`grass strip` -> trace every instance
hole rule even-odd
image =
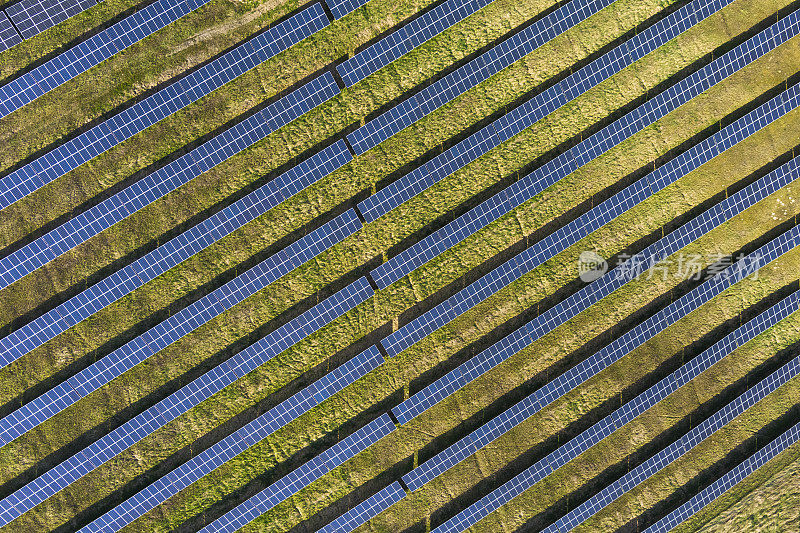
[[[49,92],[28,105],[1,119],[0,142],[9,148],[0,156],[0,170],[4,170],[38,151],[50,146],[75,130],[113,110],[120,105],[150,89],[213,57],[275,21],[299,9],[304,3],[297,0],[247,0],[243,3],[232,0],[214,0],[124,50]],[[58,202],[69,211],[74,205],[66,205],[70,197],[65,197]]]
[[[33,62],[60,50],[67,44],[79,38],[90,30],[99,26],[130,10],[134,12],[148,4],[148,0],[106,0],[34,36],[11,48],[0,53],[0,79],[4,79],[16,73]]]
[[[311,188],[233,236],[224,239],[197,256],[201,260],[193,265],[188,262],[162,277],[161,282],[179,279],[193,289],[249,256],[256,250],[265,247],[286,235],[286,233],[344,200],[347,196],[326,195],[326,191],[342,191],[341,181],[344,177],[351,182],[359,177],[355,169],[349,167],[344,174],[338,174]],[[65,366],[65,362],[72,361],[86,353],[86,348],[93,349],[122,331],[172,302],[186,287],[173,287],[160,287],[130,305],[145,289],[135,292],[71,331],[84,329],[79,335],[77,344],[70,341],[62,342],[69,333],[41,348],[49,353],[40,369],[48,372]],[[257,156],[251,151],[237,156],[236,161],[227,162],[211,173],[220,184],[231,180],[227,170],[240,171],[245,175]],[[26,289],[33,280],[29,277],[19,286],[22,290],[13,295],[9,294],[15,286],[9,287],[3,302],[9,305],[9,316],[13,316],[16,302],[27,306],[38,299]],[[73,255],[63,256],[64,262],[55,261],[51,273],[73,271],[87,259],[86,247],[78,247]],[[154,229],[145,223],[129,222],[114,227],[121,230],[116,244],[127,241]],[[180,213],[187,210],[187,204],[174,199],[165,203],[171,207],[169,216],[159,217],[161,227],[169,227]],[[28,387],[13,379],[3,388],[15,395]],[[191,272],[199,264],[206,268],[210,265],[218,266],[217,270]],[[98,251],[107,262],[119,252]],[[9,368],[6,375],[22,376],[28,372]],[[370,257],[382,253],[384,247],[375,247]],[[40,280],[46,285],[51,285],[49,273]],[[120,313],[112,311],[117,305],[123,305],[126,309]],[[154,297],[160,305],[143,305]],[[110,312],[114,313],[108,320],[102,316]],[[248,243],[234,248],[231,244]],[[197,280],[195,275],[203,275],[203,280]],[[99,323],[101,327],[93,327],[92,322]],[[275,219],[284,221],[280,224],[274,224]],[[277,148],[273,142],[269,147]],[[183,280],[183,276],[194,279]]]
[[[396,64],[391,65],[373,77],[352,88],[315,114],[274,136],[249,158],[241,158],[238,165],[215,169],[53,262],[6,293],[8,319],[22,315],[46,299],[80,282],[91,272],[161,236],[176,224],[223,201],[234,192],[249,185],[350,124],[364,120],[365,116],[461,57],[476,50],[529,19],[551,4],[551,0],[532,0],[520,6],[507,0],[500,0],[395,62],[417,64],[413,81],[395,73]],[[375,2],[332,24],[321,32],[215,92],[204,100],[202,105],[194,104],[68,174],[0,213],[0,222],[7,244],[61,215],[69,206],[82,203],[135,171],[172,152],[200,134],[206,133],[346,53],[350,48],[340,44],[331,49],[326,40],[336,42],[341,34],[351,35],[352,48],[395,20],[399,20],[417,8],[410,0],[403,0],[404,10],[386,10],[386,5],[379,5],[367,15],[360,14]],[[320,208],[327,210],[371,184],[361,178],[352,184]],[[476,17],[485,31],[476,33],[471,21]],[[385,177],[395,166],[382,172]],[[467,40],[458,37],[474,34]],[[442,134],[439,143],[448,137]],[[405,160],[410,162],[418,153]]]
[[[43,187],[0,212],[0,228],[4,228],[1,245],[7,245],[91,199],[109,187],[203,136],[214,131],[260,103],[310,76],[426,6],[434,0],[376,0],[331,24],[314,35],[273,57],[229,83]],[[130,66],[144,63],[143,58],[154,56],[169,60],[176,55],[195,57],[202,52],[201,61],[233,45],[279,18],[270,13],[263,14],[231,0],[215,0],[192,14],[156,34],[165,40],[166,47],[159,46],[151,36],[105,62],[102,68],[91,69],[3,120],[14,120],[13,124],[0,121],[4,133],[13,131],[14,143],[21,151],[8,151],[0,161],[0,168],[6,168],[40,148],[71,132],[89,119],[111,111],[134,95],[121,84],[126,81],[135,88],[144,84],[134,78]],[[211,43],[194,37],[205,18],[217,20],[212,12],[227,7],[227,17],[201,34],[224,42],[224,46],[212,47]],[[149,76],[160,76],[149,88],[176,75],[175,66],[156,64]],[[337,121],[319,132],[321,140],[354,120],[341,124]],[[20,215],[35,206],[48,210],[27,221]],[[302,5],[290,0],[277,15],[289,13]],[[62,118],[57,122],[40,120],[40,116]],[[67,109],[86,110],[72,114]],[[116,77],[117,70],[127,72]],[[178,65],[188,62],[184,58]],[[115,84],[103,91],[111,82]]]
[[[142,384],[138,383],[135,379],[128,382],[130,383],[130,387],[132,388],[135,383],[137,387]],[[129,402],[130,397],[129,396],[125,396],[126,400],[126,404],[128,400]],[[102,421],[104,418],[104,416],[101,416],[98,420]],[[296,364],[292,365],[296,368],[297,366]],[[110,395],[111,397],[115,397],[115,395]],[[75,417],[70,417],[71,419],[75,419]],[[270,298],[270,300],[275,300],[271,298]],[[363,334],[363,330],[362,332],[359,334]],[[262,386],[263,384],[263,380],[261,384]],[[89,410],[90,413],[93,410]],[[246,315],[244,316],[250,316],[248,315],[250,314]],[[123,397],[118,397],[121,398]]]
[[[480,481],[490,477],[507,464],[508,456],[521,454],[532,446],[561,430],[575,420],[621,392],[657,366],[659,362],[740,312],[744,302],[764,296],[785,285],[787,278],[796,283],[783,267],[796,265],[800,258],[800,250],[795,250],[791,258],[774,264],[774,268],[754,282],[742,282],[705,305],[689,319],[684,319],[593,379],[586,386],[563,397],[515,428],[478,454],[461,463],[394,506],[358,531],[396,531],[399,524],[410,525],[427,517],[430,511],[438,508]],[[585,342],[588,336],[572,328],[560,330],[483,377],[475,386],[463,389],[446,402],[442,402],[412,424],[398,428],[398,436],[388,438],[354,460],[351,468],[334,479],[329,478],[277,507],[254,522],[251,530],[268,531],[284,531],[397,462],[413,457],[415,450],[452,427],[457,421],[474,415],[484,406],[510,389],[507,384],[513,380],[511,373],[547,368],[546,359],[580,345],[576,337]],[[563,477],[543,491],[553,497],[553,503],[574,489],[580,474],[590,476],[595,470],[583,469],[572,475],[563,468]],[[598,307],[591,317],[578,321],[580,326],[614,309],[609,301],[607,306]],[[648,433],[633,439],[637,446],[647,442],[653,434]],[[650,421],[643,425],[656,434],[661,426]],[[527,501],[531,509],[548,509],[544,502],[538,507]],[[215,489],[206,486],[206,492],[195,495],[206,496]],[[704,328],[697,328],[698,316],[703,318]],[[629,442],[637,433],[625,434]],[[230,468],[229,477],[235,476],[237,471]],[[515,509],[515,516],[524,514],[523,510]],[[522,376],[536,375],[530,371]]]

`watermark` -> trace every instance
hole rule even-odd
[[[604,275],[608,269],[608,264],[596,251],[583,251],[579,257],[579,275],[581,280],[587,283],[594,281]]]
[[[648,279],[659,278],[665,281],[670,277],[686,280],[705,281],[719,275],[739,281],[747,277],[757,278],[763,259],[759,254],[729,256],[719,253],[713,253],[709,255],[680,253],[676,256],[664,257],[647,254],[619,254],[619,264],[610,273],[617,279],[631,280],[641,277]],[[595,251],[585,251],[580,254],[578,261],[579,278],[588,283],[605,275],[608,270],[608,263]]]

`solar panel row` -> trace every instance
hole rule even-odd
[[[214,215],[155,249],[133,263],[83,291],[45,314],[0,340],[0,365],[7,365],[137,288],[145,284],[219,239],[241,227],[351,160],[350,154],[343,140],[321,151]]]
[[[8,206],[127,139],[203,97],[327,25],[328,20],[319,4],[315,4],[298,14],[251,39],[193,72],[25,165],[0,180],[0,210]],[[0,99],[7,107],[12,98],[16,103],[14,109],[29,101],[15,96],[18,92],[32,91],[41,84],[49,90],[90,67],[90,62],[81,70],[67,66],[58,66],[53,62],[69,62],[74,49],[68,51],[8,84],[0,89]],[[267,117],[268,122],[278,120],[279,114],[274,118]],[[194,3],[208,0],[187,0]],[[158,2],[145,9],[159,5]]]
[[[60,85],[130,46],[136,42],[179,19],[194,10],[205,4],[209,0],[181,0],[177,2],[168,0],[159,0],[142,9],[57,56],[0,88],[0,119],[45,94]]]
[[[373,221],[434,184],[530,126],[605,79],[618,72],[638,58],[630,49],[634,48],[642,35],[648,38],[649,47],[637,46],[644,52],[648,52],[674,38],[674,28],[688,26],[698,22],[695,18],[700,5],[712,2],[712,0],[695,0],[693,2],[672,13],[643,32],[625,42],[557,84],[505,114],[486,127],[449,149],[432,160],[367,198],[358,205],[360,211],[368,222]],[[496,200],[487,206],[489,213],[499,213],[501,204]],[[568,173],[575,169],[574,160],[570,160]],[[577,87],[583,90],[572,90]]]
[[[28,39],[64,21],[96,4],[98,0],[23,0],[4,9],[6,13],[13,22],[23,39]]]
[[[0,420],[0,445],[10,442],[157,353],[176,341],[234,306],[359,229],[361,224],[355,212],[351,209],[293,243],[227,283],[218,289],[196,301],[50,390],[27,403]]]
[[[117,531],[220,466],[265,438],[381,364],[384,360],[377,348],[373,346],[259,417],[181,465],[112,509],[85,527],[80,531],[96,533]]]
[[[800,440],[800,424],[797,424],[729,471],[675,510],[647,529],[644,533],[666,533],[701,510],[793,444]]]
[[[318,531],[318,533],[348,533],[369,520],[376,516],[381,512],[402,499],[406,495],[398,481],[393,483],[371,496],[336,519]]]
[[[22,42],[22,38],[13,25],[5,12],[0,11],[0,52],[12,47],[13,46]]]
[[[338,92],[338,87],[330,73],[326,73],[278,101],[223,132],[177,159],[143,178],[0,260],[0,289],[18,280],[146,206],[256,143],[289,122],[306,113]]]
[[[474,524],[583,452],[616,429],[616,422],[610,414],[605,418],[488,495],[433,530],[436,533],[452,533],[462,531]],[[800,359],[795,359],[758,383],[671,445],[645,463],[659,469],[674,460],[708,436],[729,422],[800,372]]]
[[[573,0],[568,4],[562,7],[520,32],[422,90],[348,135],[348,139],[357,154],[362,154],[456,97],[512,64],[544,43],[612,3],[614,0]]]
[[[335,19],[339,19],[358,8],[366,4],[368,0],[326,0],[326,3],[329,7]]]
[[[446,0],[446,1],[420,16],[405,24],[387,36],[348,59],[338,66],[337,69],[345,84],[349,87],[392,62],[425,42],[489,4],[492,0]]]
[[[417,489],[488,444],[541,409],[588,380],[669,326],[718,294],[740,278],[729,275],[746,263],[739,261],[726,271],[701,285],[646,320],[591,356],[549,382],[541,388],[457,442],[403,476],[403,480],[412,491]],[[579,302],[579,308],[589,307],[584,302],[591,304],[627,282],[627,277],[614,275],[612,270],[612,276],[607,275],[584,289],[593,289],[585,295],[579,293],[564,302],[571,300]],[[563,308],[555,307],[532,322],[528,327],[538,338],[554,328],[551,318],[555,316],[560,324],[574,314],[570,308],[575,303]],[[600,439],[614,429],[612,423],[592,434],[594,438]],[[773,248],[780,248],[781,241],[769,243],[758,252],[768,255]],[[791,237],[800,244],[800,228]],[[568,453],[569,446],[562,453]]]
[[[335,468],[395,430],[395,426],[388,415],[385,414],[375,420],[305,464],[279,480],[202,529],[202,533],[232,532],[237,530]]]
[[[443,302],[389,335],[382,344],[390,355],[396,355],[455,318],[476,304],[522,276],[669,184],[708,161],[720,152],[716,146],[728,144],[727,139],[746,137],[800,104],[800,85],[795,85],[715,134],[671,160],[568,224],[539,241]]]
[[[795,12],[712,62],[648,101],[629,113],[506,189],[500,192],[374,269],[371,274],[379,288],[385,288],[396,281],[499,218],[606,151],[654,122],[728,76],[800,32],[800,12]]]
[[[274,357],[345,313],[371,296],[373,292],[366,278],[360,278],[315,306],[193,381],[150,408],[88,446],[82,451],[47,471],[0,502],[0,527],[29,510],[153,432]]]
[[[652,387],[615,411],[612,416],[617,427],[621,427],[731,353],[735,349],[798,310],[799,293],[795,292],[746,324],[734,331],[692,360],[688,365],[684,365]],[[565,515],[544,531],[551,533],[569,531],[592,516],[688,450],[680,441],[697,443],[691,433],[687,436],[663,450],[641,464]],[[703,432],[702,425],[692,430],[697,433]]]

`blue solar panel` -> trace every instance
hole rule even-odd
[[[202,529],[201,533],[231,532],[235,531],[299,491],[387,435],[394,431],[395,427],[388,415],[385,414],[354,433],[297,469],[282,478]]]
[[[662,188],[711,159],[718,152],[708,147],[716,145],[717,141],[736,134],[736,128],[727,127],[640,179],[602,203],[536,243],[505,263],[419,317],[389,335],[383,344],[390,355],[396,355],[447,323],[476,304],[559,253]],[[800,102],[797,96],[800,85],[794,85],[733,124],[751,133],[749,125],[760,117],[768,116],[773,120]]]
[[[520,350],[531,342],[530,335],[530,325],[526,324],[447,374],[413,395],[394,408],[392,412],[399,423],[404,424],[440,401]]]
[[[366,4],[368,0],[327,0],[326,2],[330,9],[335,19],[339,19],[358,8]]]
[[[348,139],[357,154],[361,154],[397,133],[411,124],[510,65],[544,43],[612,3],[612,0],[573,0],[510,38],[497,45],[487,52],[439,80],[423,90],[348,135]]]
[[[758,469],[800,439],[800,424],[797,424],[729,471],[675,510],[647,529],[645,533],[665,533],[673,529],[682,522],[698,512]]]
[[[64,21],[96,4],[96,0],[22,0],[4,9],[24,39],[28,39],[59,23]]]
[[[364,301],[374,293],[365,277],[361,278],[299,316],[169,396],[160,402],[87,447],[81,452],[51,469],[0,502],[0,526],[27,511],[151,433],[225,387]],[[323,396],[332,390],[338,380],[329,378],[316,384],[314,392]],[[371,350],[355,363],[366,361],[375,352]]]
[[[325,149],[189,230],[174,238],[138,260],[94,285],[47,313],[22,327],[0,341],[0,364],[7,365],[113,302],[202,250],[210,244],[239,228],[351,160],[351,156],[343,140]]]
[[[259,417],[170,472],[91,523],[83,531],[117,531],[187,487],[253,445],[287,424],[378,366],[384,361],[380,352],[373,346]]]
[[[490,124],[413,171],[367,198],[358,205],[359,210],[368,222],[372,222],[468,163],[476,159],[498,145],[493,128]]]
[[[230,281],[218,289],[183,309],[80,372],[47,393],[27,403],[0,421],[0,427],[8,427],[0,436],[0,441],[4,444],[18,437],[143,361],[270,284],[360,228],[361,224],[355,212],[351,209]]]
[[[8,17],[4,12],[0,12],[0,52],[1,52],[17,44],[21,43],[23,39],[14,27]]]
[[[337,66],[338,71],[347,86],[351,86],[422,44],[428,40],[489,4],[492,0],[446,0],[446,1],[402,26],[387,36]]]
[[[795,24],[786,30],[787,20],[782,20],[644,104],[532,173],[524,179],[492,197],[455,220],[373,270],[371,274],[380,288],[385,288],[439,254],[513,209],[628,137],[654,122],[720,80],[718,73],[725,70],[748,50],[759,47],[763,54],[796,34],[800,25]],[[420,179],[413,174],[425,174],[423,168],[418,170],[363,201],[359,206],[368,220],[373,220],[407,199],[411,194],[399,195],[398,191],[409,183],[417,183]],[[782,35],[780,39],[772,38],[776,34]],[[380,211],[375,212],[376,206],[381,206]],[[768,41],[769,47],[760,46]],[[555,91],[560,95],[561,87]]]
[[[544,42],[575,25],[612,2],[605,1],[573,2],[552,13],[537,23],[459,69],[350,134],[348,138],[356,153],[360,154],[382,142],[440,106],[506,67]],[[495,128],[500,142],[507,140],[562,105],[635,61],[648,52],[673,38],[677,29],[683,31],[698,21],[696,14],[712,4],[717,11],[730,1],[696,0],[690,4],[669,15],[629,42],[624,43],[556,85],[496,121]],[[647,44],[640,42],[643,34],[648,36]]]
[[[760,382],[679,439],[594,497],[552,526],[546,531],[562,531],[567,527],[574,527],[575,520],[597,511],[599,505],[612,500],[620,490],[627,490],[684,453],[730,421],[800,372],[800,359],[795,359]],[[562,466],[614,431],[617,426],[612,413],[535,464],[482,499],[433,530],[434,533],[461,532],[526,490],[545,477],[552,471]]]
[[[11,173],[0,181],[0,209],[4,208],[125,140],[208,94],[278,53],[327,25],[328,20],[319,4],[315,4],[304,11],[250,40],[188,75],[42,156]],[[15,91],[22,91],[29,84],[43,84],[58,74],[58,68],[50,64],[63,57],[59,56],[0,89],[0,111]],[[314,98],[302,99],[294,103],[292,108],[285,109],[288,103],[277,103],[261,113],[266,123],[265,130],[273,131],[291,114],[290,109],[311,109]],[[322,82],[327,84],[330,73],[306,85],[320,93]],[[41,78],[46,81],[34,81],[28,77]],[[144,10],[158,6],[158,1]],[[213,155],[211,161],[219,158]]]
[[[380,491],[337,518],[332,522],[319,530],[318,533],[348,533],[363,524],[402,499],[406,495],[399,482],[395,482]]]

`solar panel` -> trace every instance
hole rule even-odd
[[[446,1],[405,24],[387,36],[346,60],[336,67],[345,84],[349,87],[392,62],[425,42],[489,4],[492,0],[446,0]]]
[[[748,390],[732,402],[694,428],[688,433],[599,493],[586,504],[578,507],[547,531],[562,531],[564,527],[592,510],[596,512],[598,503],[609,499],[625,487],[634,486],[693,447],[800,372],[800,359],[795,359]],[[548,475],[552,470],[559,468],[591,447],[617,427],[612,413],[535,464],[482,499],[433,530],[437,533],[462,531],[517,496]],[[543,463],[549,466],[551,470],[542,467]]]
[[[606,0],[573,0],[510,38],[500,43],[487,52],[452,72],[348,135],[348,139],[357,154],[362,154],[441,106],[507,67],[557,35],[556,30],[565,31],[613,2]],[[575,18],[574,14],[579,14],[579,18]]]
[[[647,529],[645,533],[666,533],[698,512],[758,469],[800,439],[800,424],[797,424],[733,468],[678,508]]]
[[[23,40],[7,16],[4,12],[0,12],[0,52],[4,51],[19,43]]]
[[[584,214],[534,244],[448,299],[387,336],[383,344],[390,355],[396,355],[455,318],[473,306],[559,253],[672,182],[714,157],[718,152],[712,148],[717,141],[736,134],[736,128],[726,127],[632,184]],[[754,131],[750,126],[761,117],[767,116],[774,120],[800,102],[797,97],[800,85],[795,85],[732,124],[746,131],[748,135]]]
[[[400,424],[404,424],[498,364],[519,351],[530,343],[530,325],[526,324],[445,375],[411,396],[392,409],[393,414]]]
[[[750,50],[757,49],[762,55],[797,33],[800,25],[790,23],[798,14],[783,19],[645,103],[514,184],[485,201],[458,218],[377,267],[370,273],[379,288],[384,288],[499,218],[619,143],[662,117],[723,79],[719,74],[724,71],[727,76],[746,65],[739,60]],[[377,218],[371,212],[373,204],[383,204],[391,193],[387,191],[390,187],[379,191],[358,206],[372,219]],[[761,55],[747,56],[747,64]],[[394,208],[398,202],[387,202],[387,207]]]
[[[412,491],[417,489],[470,456],[478,450],[526,419],[539,409],[539,404],[536,396],[528,396],[485,424],[412,470],[401,478]]]
[[[196,101],[285,49],[326,26],[328,21],[320,5],[315,4],[300,13],[266,31],[148,97],[9,174],[0,181],[0,209],[4,208],[161,120]],[[42,84],[46,85],[60,75],[61,70],[50,63],[61,60],[61,55],[0,88],[0,108],[10,105],[7,100],[28,85]],[[261,112],[266,121],[265,129],[274,131],[288,110],[276,104],[270,117]],[[329,81],[329,72],[306,85],[318,90]],[[294,105],[311,108],[303,99]],[[52,88],[66,80],[50,83]],[[146,8],[151,10],[158,2]],[[196,3],[202,0],[190,0]]]
[[[0,289],[30,273],[146,206],[242,151],[337,93],[338,88],[330,73],[325,73],[321,78],[317,78],[268,107],[233,126],[181,157],[138,181],[0,260]]]
[[[44,315],[32,321],[0,341],[0,364],[7,365],[113,302],[197,253],[209,244],[221,238],[261,215],[306,187],[348,162],[351,158],[344,142],[340,141],[323,150],[241,199],[110,276],[83,291]]]
[[[232,358],[209,371],[134,418],[88,446],[84,450],[49,470],[0,502],[0,526],[29,510],[140,440],[275,356],[345,313],[371,296],[372,290],[366,278],[362,277],[260,340],[241,351]],[[325,389],[316,388],[316,393],[325,394]]]
[[[4,9],[9,16],[24,39],[28,39],[59,23],[64,21],[96,4],[96,0],[23,0]]]
[[[361,224],[355,212],[351,209],[271,256],[252,268],[153,327],[44,394],[32,400],[0,420],[0,427],[5,429],[0,435],[0,443],[8,443],[165,348],[179,339],[270,284],[360,228]]]
[[[335,19],[339,19],[358,8],[366,4],[368,0],[327,0],[326,2],[330,9]]]
[[[404,497],[405,493],[398,482],[394,482],[337,518],[332,522],[319,530],[318,533],[348,533],[376,516]]]
[[[165,475],[144,489],[98,518],[81,531],[95,532],[119,530],[239,454],[276,431],[378,366],[384,361],[380,352],[373,346],[286,400]]]
[[[307,486],[393,431],[395,427],[388,415],[384,414],[316,457],[274,483],[202,529],[201,533],[231,532],[235,531]]]
[[[403,476],[403,480],[412,491],[417,489],[475,452],[546,406],[597,374],[735,282],[738,278],[728,275],[746,260],[742,259],[712,279],[702,284],[613,341],[602,349],[549,382],[529,396]],[[520,344],[526,344],[524,335],[532,333],[538,338],[576,314],[575,309],[567,314],[566,309],[577,307],[579,312],[628,281],[612,271],[530,322],[518,338]],[[605,425],[599,425],[550,457],[549,462],[554,468],[558,468],[578,455],[628,421],[644,407],[633,404],[628,409],[609,417]],[[428,395],[416,395],[416,403],[438,401],[446,395],[466,384],[468,380],[463,379],[463,365],[448,375],[453,377],[435,382]],[[765,245],[754,253],[769,255],[773,249],[783,247],[783,240],[779,238]],[[399,411],[407,419],[415,413],[401,404]],[[793,306],[797,309],[797,298],[786,302],[785,314]],[[794,227],[793,241],[800,244],[800,227]],[[661,383],[661,392],[668,394],[673,385]],[[602,285],[609,280],[616,282],[612,290]]]
[[[498,144],[493,128],[490,124],[408,174],[360,202],[357,206],[367,222],[372,222],[468,163],[473,161],[493,148]]]

